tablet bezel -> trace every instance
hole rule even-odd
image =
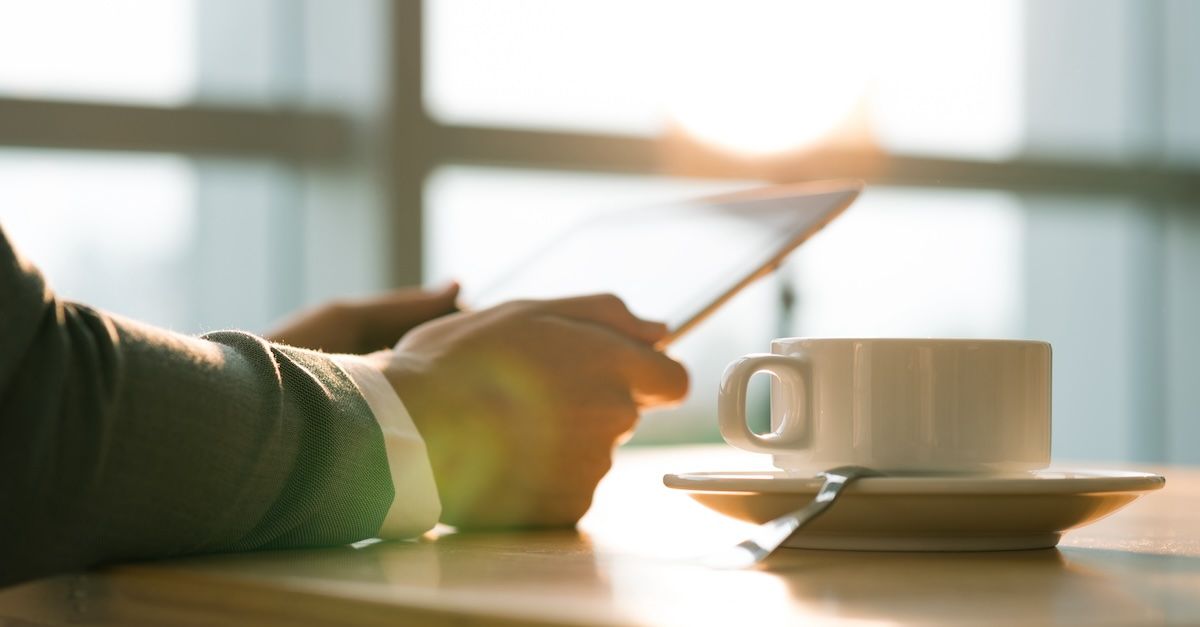
[[[723,305],[748,286],[779,268],[788,255],[843,213],[858,198],[865,184],[858,180],[831,180],[771,186],[736,192],[702,197],[692,202],[724,205],[770,199],[807,196],[842,191],[848,192],[842,201],[826,210],[824,214],[806,229],[782,244],[773,255],[730,287],[719,294],[677,327],[670,329],[668,335],[655,345],[660,348],[665,348],[710,316]]]
[[[731,284],[709,298],[704,298],[702,306],[676,326],[669,329],[668,335],[655,344],[657,348],[665,348],[717,311],[723,305],[748,286],[778,268],[789,254],[839,216],[858,198],[864,186],[863,182],[858,180],[827,180],[820,181],[768,186],[689,199],[683,202],[699,205],[720,205],[726,209],[736,209],[737,204],[764,200],[796,198],[841,192],[845,194],[841,200],[825,209],[807,228],[779,244],[774,252]],[[495,290],[496,285],[502,285],[520,269],[536,262],[536,253],[479,293],[486,294]],[[572,228],[582,228],[586,226],[585,222]]]

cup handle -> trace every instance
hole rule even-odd
[[[806,402],[810,396],[807,384],[808,359],[801,355],[781,355],[761,353],[743,356],[730,364],[723,374],[718,399],[719,429],[724,439],[731,445],[751,452],[772,453],[800,448],[811,429]],[[769,373],[779,381],[787,400],[782,420],[777,428],[766,434],[756,434],[748,426],[746,412],[746,399],[750,380],[754,375],[763,372]]]

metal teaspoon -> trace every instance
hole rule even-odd
[[[731,569],[747,568],[759,563],[772,553],[799,529],[824,513],[836,500],[846,486],[858,479],[866,477],[883,476],[881,472],[859,466],[841,466],[817,473],[826,480],[812,501],[804,507],[762,524],[751,537],[736,545],[716,552],[705,559],[704,563],[714,568]]]

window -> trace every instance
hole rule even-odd
[[[7,96],[67,98],[174,105],[188,100],[195,86],[194,38],[194,2],[190,0],[163,0],[150,3],[128,0],[98,3],[81,0],[48,0],[35,2],[6,1],[0,4],[0,94]]]
[[[1010,0],[972,7],[951,0],[819,2],[784,0],[697,3],[678,0],[634,0],[564,3],[551,0],[440,0],[427,4],[426,103],[434,117],[446,123],[657,135],[675,125],[708,140],[750,150],[790,148],[788,141],[811,141],[840,127],[868,124],[886,148],[904,151],[991,157],[1012,156],[1021,141],[1022,3]]]
[[[373,134],[386,61],[379,24],[386,8],[379,1],[350,3],[220,0],[115,1],[51,0],[44,2],[0,2],[0,219],[18,244],[43,270],[62,295],[192,334],[228,326],[261,331],[297,307],[331,297],[379,290],[388,280],[385,196],[371,168],[353,166],[378,149],[352,139],[350,128]]]
[[[847,215],[801,250],[781,273],[756,285],[677,346],[695,376],[689,403],[645,419],[635,442],[716,440],[712,390],[724,364],[780,335],[946,335],[1039,337],[1055,344],[1055,457],[1200,462],[1199,404],[1200,304],[1193,285],[1200,254],[1196,180],[1200,179],[1199,4],[1182,2],[1027,2],[731,0],[697,3],[680,0],[453,0],[390,2],[382,0],[112,0],[0,1],[0,219],[66,294],[189,332],[234,325],[259,330],[287,311],[331,297],[451,277],[478,283],[556,231],[593,212],[661,199],[759,184],[851,176],[867,179],[869,191]]]
[[[186,160],[170,155],[131,155],[7,149],[0,151],[0,222],[20,249],[37,264],[56,290],[77,300],[175,328],[188,328],[189,286],[175,277],[187,263],[196,217],[193,204],[194,173]]]

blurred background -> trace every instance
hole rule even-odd
[[[65,296],[188,333],[231,327],[263,331],[289,311],[328,299],[453,278],[479,286],[570,224],[605,210],[761,184],[850,176],[867,179],[868,191],[846,215],[799,251],[778,275],[755,286],[677,346],[694,377],[693,397],[682,407],[646,416],[634,443],[715,441],[715,384],[725,363],[782,335],[1014,337],[1045,339],[1055,348],[1054,455],[1060,459],[1200,462],[1200,77],[1200,3],[1178,0],[905,1],[705,0],[0,0],[0,222]]]

